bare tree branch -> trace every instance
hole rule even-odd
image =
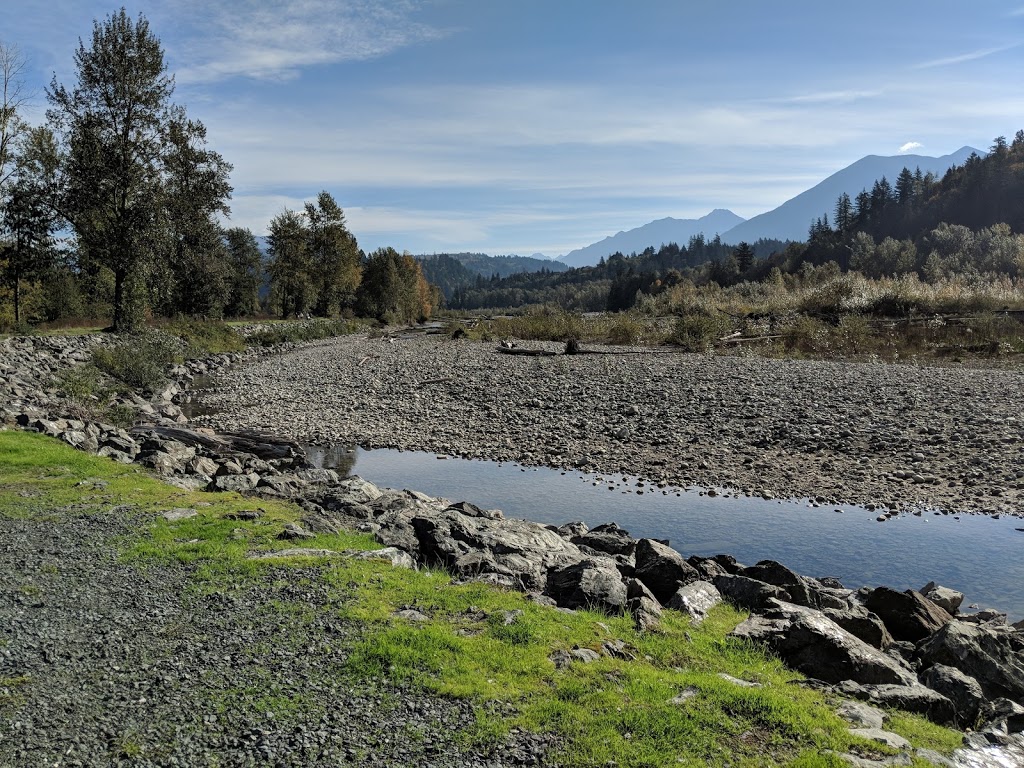
[[[19,115],[20,110],[30,100],[24,81],[26,61],[17,46],[6,44],[0,40],[0,192],[5,187],[14,171],[14,149],[17,139],[26,132],[28,126]]]

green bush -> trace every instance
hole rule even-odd
[[[282,323],[269,326],[249,336],[247,340],[250,345],[267,347],[288,342],[302,342],[352,334],[365,329],[365,325],[350,319],[319,319],[310,321],[291,323]]]
[[[124,337],[115,346],[98,348],[93,351],[92,362],[98,369],[131,387],[145,391],[154,391],[166,382],[165,373],[166,366],[184,361],[184,342],[162,331],[145,331]]]
[[[615,317],[608,328],[606,334],[607,341],[612,344],[627,345],[635,344],[642,338],[644,331],[644,326],[633,317],[629,315],[622,314]]]
[[[55,378],[55,384],[65,397],[77,404],[83,404],[95,395],[100,386],[102,374],[100,370],[93,364],[82,365],[60,371]]]
[[[205,321],[189,319],[171,322],[164,328],[167,332],[182,339],[185,344],[184,357],[188,359],[195,359],[217,354],[243,351],[246,346],[245,341],[239,333],[222,321]]]
[[[690,352],[704,352],[712,348],[715,342],[728,332],[728,325],[726,320],[704,314],[685,314],[677,319],[674,328],[666,340],[668,343],[677,345]]]

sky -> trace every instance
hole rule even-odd
[[[387,246],[416,253],[465,252],[555,256],[662,217],[695,218],[721,207],[748,218],[778,205],[867,154],[948,154],[967,144],[982,149],[1024,127],[1024,2],[909,0],[844,3],[797,0],[635,0],[290,0],[124,0],[130,15],[143,14],[161,43],[176,86],[173,100],[206,125],[210,145],[234,165],[231,224],[263,235],[271,218],[328,190],[344,209],[349,228],[365,251]],[[50,79],[72,88],[75,82],[74,52],[99,21],[121,6],[87,0],[5,0],[0,42],[17,46],[27,61],[26,80],[37,96],[25,115],[33,122],[43,122]]]

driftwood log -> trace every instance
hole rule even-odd
[[[252,454],[265,461],[285,459],[304,459],[305,453],[298,443],[274,435],[253,432],[241,433],[228,432],[215,434],[206,434],[182,427],[174,427],[163,425],[139,425],[130,430],[134,434],[154,433],[161,437],[175,440],[191,447],[201,447],[219,454],[226,455],[242,453]]]

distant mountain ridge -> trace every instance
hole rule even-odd
[[[826,215],[832,220],[837,199],[845,192],[853,198],[864,189],[870,191],[874,182],[885,176],[892,184],[905,166],[912,171],[919,167],[926,174],[930,172],[941,178],[951,166],[963,164],[973,152],[983,157],[986,153],[965,145],[954,153],[938,157],[905,154],[892,156],[868,155],[831,175],[816,185],[794,197],[772,210],[753,217],[722,233],[722,240],[734,245],[742,241],[753,242],[760,238],[802,241],[807,239],[810,224],[819,217]]]
[[[573,267],[594,265],[611,254],[619,252],[627,255],[634,252],[639,253],[651,246],[655,247],[672,242],[684,245],[694,236],[703,234],[708,240],[742,223],[745,219],[726,209],[717,209],[698,219],[678,219],[667,217],[628,231],[621,231],[598,242],[570,252],[558,260]]]

